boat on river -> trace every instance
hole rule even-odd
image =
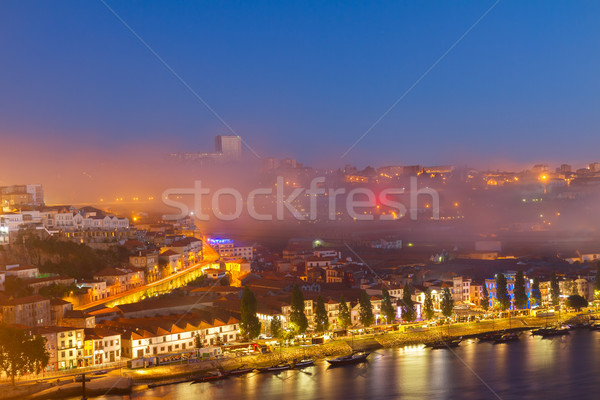
[[[198,376],[192,379],[192,384],[199,383],[215,381],[219,380],[224,379],[228,376],[228,374],[220,370],[218,371],[211,372],[205,375]]]
[[[293,368],[298,369],[307,367],[315,365],[314,364],[314,360],[310,359],[304,359],[294,363],[294,364]]]
[[[538,330],[540,332],[536,333],[544,338],[549,337],[567,335],[571,334],[570,333],[568,328],[559,327],[561,328],[546,328]]]
[[[441,339],[430,343],[429,346],[433,349],[441,349],[458,347],[463,338],[460,337],[458,338],[453,338]]]
[[[254,371],[255,368],[250,367],[240,366],[240,367],[230,370],[226,373],[229,375],[237,376],[247,374],[253,371]]]
[[[332,366],[336,366],[356,364],[366,362],[370,352],[358,352],[345,356],[343,356],[331,359],[327,359],[327,362]]]
[[[259,368],[258,370],[261,372],[277,372],[291,369],[291,365],[287,363],[282,363],[268,367]]]
[[[495,331],[493,332],[486,332],[478,335],[477,337],[480,342],[490,341],[494,341],[498,338],[502,336],[504,334],[501,332]]]
[[[502,343],[506,343],[519,340],[519,336],[517,333],[513,332],[512,333],[508,333],[501,335],[494,339],[494,343],[498,344]]]

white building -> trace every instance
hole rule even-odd
[[[222,154],[222,157],[227,161],[235,161],[241,159],[241,154],[242,150],[241,143],[242,145],[241,137],[236,135],[220,135],[215,137],[215,152]]]
[[[122,335],[122,356],[130,358],[139,358],[166,355],[194,351],[196,347],[196,340],[200,341],[203,347],[207,347],[235,342],[239,340],[239,321],[232,317],[211,317],[208,312],[198,311],[193,311],[184,315],[172,315],[156,317],[127,319],[121,318],[115,321],[107,321],[102,324],[108,329],[126,331]]]

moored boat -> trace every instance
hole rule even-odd
[[[440,349],[458,347],[460,343],[462,340],[462,338],[456,338],[452,339],[442,339],[432,343],[430,347],[433,349]]]
[[[199,376],[192,379],[192,384],[197,383],[209,382],[223,379],[227,377],[227,374],[219,370],[220,371],[215,371],[207,374],[205,375]]]
[[[261,372],[276,372],[291,369],[291,365],[286,363],[282,363],[273,366],[260,368],[258,370]]]
[[[549,328],[545,327],[547,328],[542,328],[536,329],[531,332],[532,335],[537,335],[541,336],[545,334],[554,330],[554,328]]]
[[[501,343],[507,343],[513,341],[517,341],[519,340],[519,336],[518,334],[513,332],[514,333],[509,333],[501,335],[494,339],[494,342],[498,344]]]
[[[567,335],[571,334],[570,333],[569,330],[565,328],[549,328],[551,329],[546,329],[541,333],[540,334],[543,338],[548,337]]]
[[[359,352],[355,353],[345,356],[343,356],[331,359],[327,359],[327,362],[332,366],[350,365],[359,363],[366,362],[367,358],[370,354],[369,352]]]
[[[308,367],[314,365],[314,360],[310,359],[304,359],[295,363],[293,367],[296,368],[303,368]]]
[[[478,340],[482,342],[485,341],[494,341],[502,335],[501,333],[497,332],[488,332],[481,334],[478,336]]]

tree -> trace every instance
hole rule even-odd
[[[29,339],[25,344],[25,355],[27,362],[28,370],[37,374],[45,368],[48,364],[50,356],[46,350],[46,338],[42,336],[35,336]]]
[[[489,308],[489,293],[487,287],[487,285],[484,280],[482,294],[481,305],[483,309],[487,311]]]
[[[283,331],[282,338],[286,343],[287,343],[294,339],[295,337],[295,335],[293,331]]]
[[[560,302],[560,289],[558,279],[554,271],[552,274],[550,280],[550,291],[552,303],[554,307],[558,306]]]
[[[14,386],[16,376],[23,375],[29,373],[38,373],[48,365],[49,357],[45,347],[45,338],[41,337],[31,337],[26,334],[25,330],[14,327],[4,325],[0,325],[0,367],[11,380]]]
[[[271,335],[274,338],[281,338],[283,335],[282,323],[281,319],[277,316],[271,319],[270,325],[270,329]]]
[[[577,312],[581,311],[581,309],[588,306],[588,301],[584,298],[581,296],[577,294],[573,294],[567,298],[567,307],[572,308],[573,308],[578,311]]]
[[[197,333],[194,336],[194,346],[196,349],[200,349],[204,346],[202,346],[202,343],[203,345],[201,336]]]
[[[359,318],[361,323],[364,327],[368,327],[374,324],[374,317],[372,309],[372,305],[369,297],[366,291],[362,290],[359,301]]]
[[[172,272],[171,266],[168,262],[163,260],[159,260],[159,269],[160,277],[164,278],[169,276]],[[206,278],[202,278],[206,281],[208,279]]]
[[[539,278],[535,277],[533,280],[531,295],[532,299],[534,299],[536,304],[536,305],[540,306],[542,305]]]
[[[402,318],[406,321],[411,322],[416,319],[416,313],[414,307],[414,303],[411,296],[411,292],[408,283],[406,283],[403,289],[402,304]]]
[[[432,298],[430,289],[426,289],[425,293],[424,308],[424,314],[426,319],[429,320],[433,318],[435,314],[435,312]]]
[[[442,296],[441,305],[442,314],[447,317],[449,317],[453,314],[454,302],[454,301],[449,289],[446,287],[443,292]]]
[[[290,323],[296,334],[304,333],[308,327],[308,321],[304,311],[304,297],[298,285],[294,284],[291,295],[291,304]]]
[[[47,297],[51,297],[62,298],[67,297],[71,294],[71,292],[79,294],[83,294],[87,293],[87,288],[79,289],[75,284],[65,285],[52,284],[52,285],[41,287],[37,293],[41,295]]]
[[[502,311],[509,309],[510,305],[510,300],[508,291],[507,286],[507,281],[503,273],[498,273],[496,277],[496,292],[498,304]]]
[[[382,295],[381,312],[387,324],[394,323],[396,315],[396,311],[392,303],[391,297],[387,288],[384,287],[382,290]]]
[[[519,269],[515,275],[514,292],[513,290],[514,296],[514,303],[516,309],[522,309],[526,308],[527,302],[527,295],[525,289],[525,283],[523,271]]]
[[[251,340],[255,338],[260,334],[261,324],[256,314],[257,312],[257,301],[252,291],[248,287],[244,287],[244,289],[241,301],[241,311],[240,332],[246,340]]]
[[[567,307],[576,309],[577,313],[578,312],[582,310],[580,309],[588,306],[588,302],[586,299],[579,295],[572,295],[568,297],[567,302]]]
[[[315,315],[315,331],[321,333],[326,332],[329,328],[329,320],[327,312],[325,308],[324,301],[320,294],[317,299]]]
[[[338,319],[338,325],[344,329],[345,329],[351,325],[351,314],[347,304],[343,295],[342,294],[339,301],[338,314],[337,321]]]

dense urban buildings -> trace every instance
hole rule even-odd
[[[237,240],[234,235],[209,235],[195,227],[193,217],[178,221],[164,221],[147,217],[131,219],[89,206],[34,204],[32,196],[24,196],[23,204],[12,204],[0,217],[5,230],[0,255],[0,315],[4,324],[27,327],[33,335],[44,336],[50,357],[46,372],[115,363],[125,360],[146,365],[164,364],[168,360],[197,357],[199,348],[205,358],[220,356],[228,345],[243,342],[241,331],[243,288],[249,288],[260,301],[256,304],[261,336],[269,337],[273,319],[279,319],[283,330],[294,330],[292,292],[298,288],[303,295],[303,309],[309,333],[318,327],[318,303],[322,300],[330,331],[399,324],[411,327],[415,320],[426,322],[428,306],[436,319],[445,320],[446,291],[454,303],[450,317],[456,321],[468,320],[506,311],[530,315],[546,310],[568,309],[571,296],[579,296],[587,302],[596,302],[596,265],[600,259],[600,249],[587,242],[557,241],[552,249],[532,241],[525,248],[498,231],[487,239],[477,235],[456,240],[423,237],[409,231],[381,234],[366,229],[347,239],[307,236],[280,240],[284,247],[275,248],[261,243],[260,237]],[[552,174],[544,165],[516,174],[480,173],[471,170],[459,184],[455,167],[401,167],[361,172],[347,166],[341,180],[353,186],[372,180],[399,179],[407,175],[426,176],[433,182],[448,186],[464,184],[478,176],[482,185],[474,185],[475,192],[532,190],[532,185],[539,185],[540,191],[533,200],[519,192],[514,207],[544,206],[562,198],[558,214],[568,213],[572,190],[577,190],[577,180],[594,179],[597,168],[593,164],[573,174],[564,164]],[[469,212],[454,204],[443,214],[445,229],[461,222]],[[511,227],[512,234],[553,232],[543,219],[534,226]],[[60,248],[66,258],[82,251],[80,262],[90,266],[87,270],[51,253]],[[366,325],[363,320],[363,293],[367,296],[374,322]],[[348,311],[349,326],[340,325],[341,297]],[[475,197],[455,201],[460,204],[477,201]],[[393,310],[391,321],[386,309],[388,300]],[[412,303],[411,310],[404,307],[408,298]],[[549,187],[548,181],[564,182]]]
[[[319,2],[319,6],[286,2],[44,2],[5,0],[2,5],[0,128],[0,378],[2,400],[65,398],[199,398],[263,400],[287,398],[352,399],[597,399],[600,350],[600,188],[599,129],[600,2]]]

